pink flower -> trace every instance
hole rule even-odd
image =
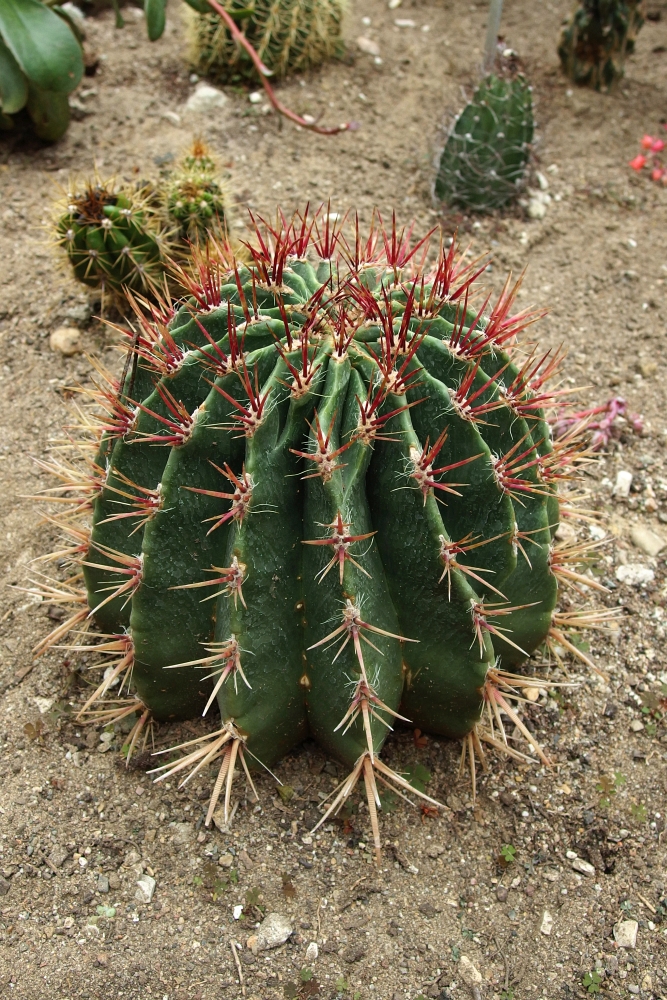
[[[642,138],[640,144],[642,149],[649,150],[651,149],[655,140],[651,135],[645,134]]]
[[[641,171],[646,164],[647,160],[646,156],[642,154],[638,154],[634,159],[629,162],[629,166],[636,171]]]
[[[663,151],[665,147],[665,142],[660,139],[655,139],[651,147],[651,152],[656,153]]]
[[[651,174],[651,179],[656,182],[658,182],[662,179],[665,172],[662,168],[658,167],[653,167]]]

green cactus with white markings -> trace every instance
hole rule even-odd
[[[166,233],[158,218],[157,208],[149,191],[95,181],[67,193],[64,206],[59,210],[56,222],[56,241],[66,252],[77,280],[90,288],[99,289],[113,297],[120,297],[127,288],[133,292],[147,293],[154,287],[160,285],[165,271]]]
[[[90,612],[103,634],[100,650],[114,665],[84,706],[107,720],[134,713],[131,748],[150,717],[166,721],[208,712],[216,700],[222,721],[217,731],[188,745],[188,756],[163,768],[163,775],[219,762],[207,823],[224,786],[227,810],[235,764],[271,766],[308,734],[351,769],[328,811],[337,810],[363,777],[378,851],[375,775],[413,790],[377,756],[397,716],[430,733],[461,739],[471,755],[506,742],[499,711],[523,725],[507,699],[532,680],[509,673],[543,642],[563,644],[568,626],[592,622],[591,612],[555,614],[560,579],[583,580],[552,540],[562,513],[573,514],[556,489],[578,459],[574,438],[552,444],[543,410],[554,398],[545,385],[561,359],[515,352],[516,337],[536,314],[511,314],[515,293],[507,285],[490,313],[475,313],[468,305],[481,271],[459,258],[454,243],[427,273],[414,263],[427,255],[395,228],[346,241],[324,214],[258,228],[245,263],[229,249],[190,287],[191,299],[174,313],[143,317],[133,340],[133,360],[120,381],[100,391],[102,435],[92,470],[61,487],[91,531],[62,522],[75,539],[72,557],[85,578],[85,595],[60,585],[78,603],[73,619],[57,628],[57,639]],[[94,708],[118,682],[132,694],[128,702]]]
[[[522,184],[533,136],[532,90],[523,76],[507,76],[491,74],[482,80],[471,100],[454,122],[441,156],[435,184],[435,195],[450,206],[481,212],[501,208],[516,197]]]

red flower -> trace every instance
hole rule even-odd
[[[642,148],[646,150],[650,150],[655,140],[651,135],[645,134],[642,138],[640,144]]]
[[[641,171],[646,164],[647,159],[645,155],[639,153],[634,159],[629,162],[631,168],[636,171]]]
[[[656,153],[663,151],[665,147],[665,142],[660,139],[655,139],[651,147],[651,152]]]
[[[666,171],[659,167],[653,167],[651,174],[651,179],[656,182],[659,182],[662,178]]]

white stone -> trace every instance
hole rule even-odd
[[[51,333],[49,341],[52,350],[57,351],[66,356],[70,356],[80,353],[84,350],[81,340],[81,333],[79,329],[74,327],[59,327]]]
[[[391,10],[397,9],[401,4],[403,0],[388,0],[388,8]]]
[[[365,36],[359,36],[356,40],[356,44],[361,51],[372,56],[379,56],[380,50],[378,43],[373,40],[368,38]]]
[[[172,123],[173,125],[178,126],[181,124],[181,116],[176,112],[172,110],[166,110],[162,112],[162,118]]]
[[[615,483],[613,490],[613,494],[618,497],[623,498],[628,497],[633,478],[633,474],[626,470],[619,470],[617,473]]]
[[[51,708],[54,703],[55,699],[53,698],[49,698],[36,696],[33,697],[33,701],[39,710],[40,714],[44,714],[48,712]]]
[[[218,89],[204,82],[200,82],[188,99],[185,106],[187,111],[197,113],[205,113],[223,108],[227,103],[228,99],[224,93]]]
[[[629,727],[631,731],[636,733],[640,732],[644,730],[644,724],[640,720],[636,719],[631,722]]]
[[[648,567],[640,564],[631,563],[624,565],[618,566],[615,573],[616,578],[619,582],[624,583],[630,586],[639,586],[654,581],[654,571]]]
[[[318,959],[319,951],[317,943],[313,941],[309,943],[306,951],[305,958],[306,963],[312,963]]]
[[[542,922],[540,928],[540,930],[543,935],[550,936],[552,932],[554,923],[554,919],[552,915],[546,909],[543,914]]]
[[[156,880],[152,877],[146,874],[144,874],[137,882],[138,887],[135,895],[135,899],[144,903],[150,903],[152,900],[156,885]]]
[[[651,557],[657,556],[667,544],[663,538],[651,529],[645,526],[636,524],[631,528],[631,539],[635,546]]]
[[[415,20],[404,18],[402,19],[395,19],[394,23],[397,27],[402,28],[412,28],[416,26]]]
[[[617,922],[613,928],[614,939],[619,948],[634,949],[636,945],[638,929],[638,922],[635,920],[623,920]]]
[[[268,950],[278,947],[286,942],[293,932],[293,926],[289,918],[282,914],[276,912],[267,914],[258,931],[257,937],[258,937],[257,947],[259,951]]]
[[[576,871],[587,876],[591,876],[595,875],[595,869],[593,865],[580,858],[577,858],[572,861],[572,868]]]
[[[243,911],[243,904],[238,904],[233,907],[233,916],[235,920],[239,920]]]
[[[546,217],[547,207],[543,200],[533,197],[528,202],[527,212],[530,218],[538,220]]]
[[[542,191],[546,191],[549,187],[549,183],[547,179],[543,173],[537,171],[536,176],[539,186]]]
[[[262,101],[262,93],[259,91],[255,91],[250,93],[248,98],[251,104],[260,104]]]
[[[467,956],[461,955],[459,962],[459,970],[462,977],[469,986],[479,986],[482,982],[482,977],[480,973]]]

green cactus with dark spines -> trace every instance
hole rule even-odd
[[[149,192],[100,182],[93,182],[67,194],[64,210],[59,211],[56,223],[56,241],[66,252],[77,280],[89,287],[119,297],[128,289],[133,292],[145,293],[161,285],[165,269],[166,233],[159,221],[153,195]]]
[[[228,228],[226,192],[215,163],[203,143],[197,140],[189,154],[185,157],[177,170],[167,176],[159,186],[159,191],[169,226],[175,228],[180,241],[205,245],[210,236],[219,236]]]
[[[549,639],[558,593],[558,565],[551,533],[557,528],[560,477],[577,463],[573,442],[551,444],[542,408],[553,399],[544,383],[558,369],[552,357],[515,354],[516,337],[536,316],[528,312],[510,315],[515,292],[506,287],[490,315],[476,315],[467,305],[480,274],[456,256],[455,245],[424,273],[405,234],[373,230],[368,240],[344,241],[325,215],[258,229],[245,263],[226,247],[224,279],[191,284],[192,298],[166,324],[142,318],[132,400],[127,377],[122,392],[109,403],[102,446],[107,472],[93,497],[89,550],[81,557],[87,603],[104,634],[123,646],[122,667],[135,697],[121,711],[138,710],[135,738],[150,713],[157,720],[185,718],[219,705],[221,727],[188,747],[188,756],[162,774],[219,761],[207,822],[224,787],[227,809],[235,763],[271,766],[308,734],[352,770],[330,807],[336,810],[363,776],[378,850],[374,773],[407,787],[377,756],[397,715],[430,732],[464,740],[471,755],[483,742],[504,745],[498,706],[513,718],[508,699],[530,680],[506,673]]]
[[[644,21],[644,5],[642,0],[582,0],[576,6],[561,35],[558,53],[564,73],[574,82],[598,90],[612,91],[624,76],[625,59],[634,51],[636,37]]]
[[[224,6],[267,67],[279,78],[291,72],[302,72],[342,53],[341,24],[347,5],[345,0],[256,0],[250,5],[243,0],[230,0]],[[190,43],[190,63],[198,73],[226,82],[241,78],[256,77],[256,71],[246,51],[234,42],[220,17],[216,13],[198,14],[189,8],[186,12]]]
[[[520,190],[530,152],[534,126],[533,121],[531,89],[524,77],[491,74],[483,79],[470,102],[455,120],[440,158],[435,187],[436,197],[452,207],[479,212],[487,212],[503,207],[515,198]]]

